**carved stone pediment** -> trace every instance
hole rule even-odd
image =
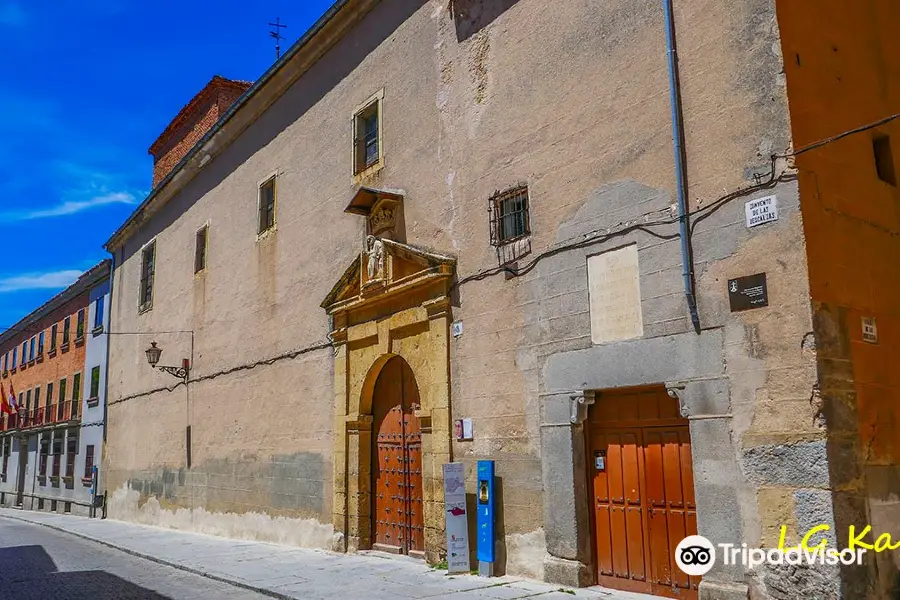
[[[355,308],[377,298],[409,292],[422,287],[442,282],[449,284],[455,268],[456,259],[395,241],[368,236],[366,247],[344,272],[321,305],[330,314]]]

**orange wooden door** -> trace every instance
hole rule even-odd
[[[691,600],[697,598],[698,578],[689,578],[678,569],[674,560],[674,549],[685,536],[696,534],[697,530],[689,434],[687,426],[631,427],[616,429],[595,428],[590,431],[588,465],[591,476],[597,584],[612,588]]]
[[[643,476],[641,431],[637,429],[624,430],[592,430],[590,464],[593,475],[593,504],[595,528],[595,549],[598,572],[598,584],[619,589],[642,592],[650,592],[650,585],[647,579],[647,568],[643,516]]]
[[[375,493],[373,499],[374,544],[378,548],[401,553],[419,553],[424,551],[424,524],[422,504],[421,433],[419,420],[413,412],[418,405],[418,392],[411,369],[402,359],[394,358],[385,365],[377,380],[373,399],[375,424],[373,471]]]
[[[689,598],[696,598],[700,577],[688,577],[675,564],[675,548],[684,537],[697,534],[697,526],[689,432],[687,426],[647,428],[643,430],[644,444],[644,459],[648,508],[647,515],[651,571],[652,593]]]

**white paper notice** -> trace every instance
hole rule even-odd
[[[469,573],[470,571],[465,482],[465,466],[461,463],[445,463],[443,467],[444,493],[448,557],[447,558],[449,573]]]

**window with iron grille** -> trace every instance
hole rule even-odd
[[[195,237],[195,265],[194,263],[195,274],[205,270],[206,266],[207,245],[208,235],[208,225],[205,225],[197,231]]]
[[[139,302],[139,310],[147,310],[152,307],[154,278],[155,272],[155,240],[142,249],[141,272]]]
[[[527,186],[522,185],[496,194],[490,198],[491,230],[491,243],[495,246],[500,246],[530,235],[529,199]]]
[[[274,228],[275,222],[276,194],[276,177],[272,177],[260,185],[258,203],[259,201],[258,235]]]
[[[354,115],[354,174],[358,174],[375,165],[380,160],[380,99],[376,99]]]

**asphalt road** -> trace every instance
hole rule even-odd
[[[267,598],[262,595],[143,559],[73,536],[40,526],[0,518],[0,597],[4,600],[110,600],[114,599],[155,600],[253,600]]]

